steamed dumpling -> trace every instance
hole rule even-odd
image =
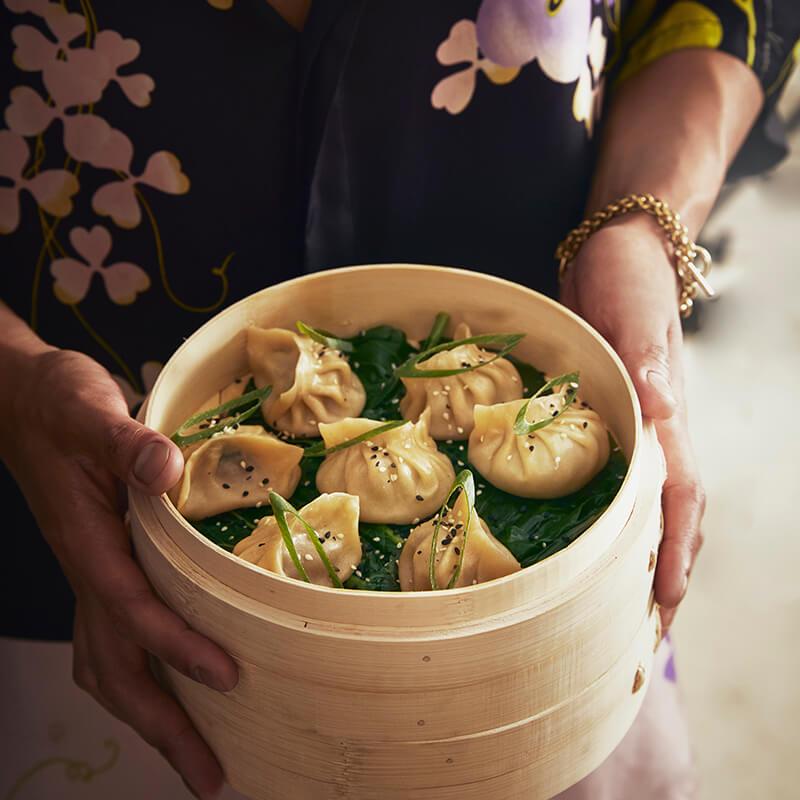
[[[367,522],[397,524],[408,524],[435,513],[442,505],[455,478],[452,462],[438,448],[428,431],[430,412],[425,410],[416,424],[412,422],[327,456],[318,470],[316,482],[320,492],[345,491],[359,496],[361,503],[361,519]],[[331,447],[353,438],[383,424],[374,420],[359,418],[319,426],[326,447]]]
[[[401,378],[407,391],[400,404],[400,410],[404,418],[416,421],[427,407],[431,410],[431,434],[435,440],[459,440],[468,438],[473,428],[473,409],[476,404],[488,405],[523,397],[523,387],[518,371],[508,359],[501,358],[485,366],[468,372],[441,378]],[[493,357],[492,353],[473,344],[443,351],[418,364],[418,369],[454,369],[488,360]],[[461,323],[454,331],[454,339],[468,338],[472,335],[466,323]]]
[[[341,492],[321,495],[299,510],[300,515],[315,530],[328,558],[341,581],[345,581],[357,568],[362,556],[362,550],[358,527],[359,519],[359,498]],[[234,554],[271,572],[297,579],[302,579],[296,568],[284,543],[277,522],[273,516],[263,517],[253,532],[234,547]],[[296,551],[312,583],[325,586],[333,586],[330,577],[305,528],[291,513],[286,517]]]
[[[466,496],[463,491],[440,526],[435,559],[435,571],[437,588],[446,588],[455,572],[463,550],[464,559],[462,569],[454,586],[462,587],[495,579],[519,571],[521,566],[511,552],[493,536],[488,526],[473,509],[465,547],[464,530],[467,517],[468,507]],[[431,590],[429,564],[435,520],[431,519],[412,530],[403,548],[399,561],[399,580],[402,591]]]
[[[544,499],[565,496],[583,487],[603,468],[609,457],[608,433],[599,415],[591,409],[572,405],[550,424],[528,435],[516,435],[513,426],[519,410],[526,399],[489,406],[478,405],[475,409],[475,426],[469,440],[468,459],[491,484],[511,494],[522,497]],[[528,421],[536,422],[552,415],[563,406],[564,392],[533,399],[527,414]]]
[[[267,329],[252,327],[247,329],[247,355],[257,388],[272,385],[272,391],[262,404],[263,415],[270,425],[296,436],[317,436],[319,422],[329,423],[360,414],[366,402],[365,390],[346,358],[340,353],[306,336],[284,329]]]
[[[180,513],[189,520],[197,520],[232,510],[267,503],[270,490],[274,490],[283,496],[291,496],[299,482],[301,473],[299,463],[304,451],[301,447],[287,444],[258,426],[241,425],[229,433],[221,433],[188,448],[184,452],[186,459],[182,480],[169,494]]]

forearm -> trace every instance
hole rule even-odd
[[[661,58],[621,85],[611,100],[587,211],[592,212],[628,193],[649,193],[666,201],[680,213],[692,236],[696,236],[708,216],[724,180],[727,170],[756,118],[763,102],[763,93],[755,76],[747,66],[729,55],[711,50],[683,50]]]
[[[2,455],[5,443],[8,439],[8,426],[14,424],[16,403],[20,395],[24,378],[32,361],[45,353],[56,349],[44,342],[26,323],[0,300],[0,330],[4,333],[0,339],[0,383],[5,389],[0,395],[0,455]]]

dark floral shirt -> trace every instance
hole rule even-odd
[[[298,34],[263,0],[181,0],[165,3],[106,0],[4,0],[0,3],[3,121],[0,132],[0,296],[49,343],[86,352],[108,368],[132,407],[141,401],[165,360],[184,338],[222,307],[266,285],[309,270],[349,263],[404,261],[461,265],[510,278],[554,294],[553,247],[582,214],[606,97],[615,84],[666,53],[689,47],[722,49],[749,64],[763,84],[768,102],[739,170],[763,169],[780,156],[780,145],[767,140],[767,120],[799,53],[800,19],[792,0],[412,0],[315,0],[304,33]],[[3,559],[2,581],[8,633],[37,636],[70,636],[71,597],[10,476],[0,471],[6,526],[15,543],[14,557]]]

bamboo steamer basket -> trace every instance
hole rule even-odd
[[[652,426],[643,424],[633,386],[616,354],[588,325],[554,301],[513,283],[463,270],[412,265],[381,265],[329,270],[270,287],[223,311],[188,339],[165,366],[142,413],[145,424],[169,434],[212,393],[246,371],[245,328],[249,325],[291,327],[298,318],[345,336],[387,322],[422,340],[436,312],[449,310],[455,322],[467,321],[475,332],[527,332],[515,354],[552,374],[581,369],[583,397],[602,415],[628,459],[629,470],[616,499],[591,527],[567,548],[529,568],[490,583],[441,592],[391,593],[335,590],[297,582],[263,571],[217,547],[184,521],[166,496],[129,495],[134,552],[160,597],[192,626],[225,648],[240,665],[240,683],[228,694],[217,693],[162,665],[160,673],[218,757],[232,786],[255,800],[473,800],[537,800],[551,797],[589,773],[610,754],[633,722],[645,693],[659,632],[651,585],[660,536],[660,491],[665,469]]]

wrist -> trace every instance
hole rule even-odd
[[[32,410],[30,406],[34,386],[41,371],[41,361],[45,356],[59,350],[41,339],[18,317],[0,303],[0,323],[6,331],[6,336],[0,346],[0,383],[10,389],[0,393],[0,456],[4,456],[15,431],[21,428],[24,420],[30,421]]]

